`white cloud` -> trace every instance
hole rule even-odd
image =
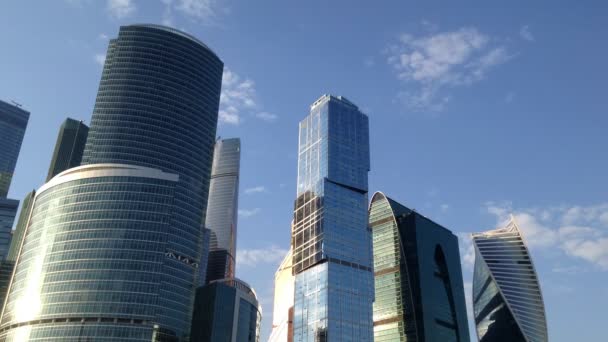
[[[271,122],[277,121],[278,117],[276,114],[274,114],[266,112],[260,112],[256,114],[256,117],[264,121]]]
[[[247,249],[237,250],[237,260],[236,262],[240,267],[245,266],[255,267],[261,264],[274,264],[278,265],[285,257],[288,252],[287,248],[286,250],[273,245],[267,248],[263,249]]]
[[[100,33],[98,37],[101,40],[108,40],[108,38],[109,38],[107,34],[103,33]]]
[[[130,15],[135,12],[136,8],[135,4],[134,4],[133,0],[107,0],[107,8],[110,14],[115,17],[119,19],[124,18]]]
[[[604,229],[608,226],[604,220],[608,215],[608,203],[588,206],[566,206],[546,208],[519,209],[515,210],[508,204],[497,204],[490,202],[485,204],[487,212],[497,217],[497,226],[503,226],[508,219],[508,214],[512,212],[517,224],[523,232],[526,242],[531,249],[540,250],[560,250],[567,256],[586,261],[604,270],[608,270],[608,230]]]
[[[525,25],[521,27],[520,31],[520,35],[524,40],[529,41],[531,42],[535,40],[535,39],[530,30],[528,25]]]
[[[223,73],[222,82],[222,89],[220,101],[219,119],[221,123],[236,125],[240,124],[243,120],[243,112],[256,112],[255,117],[266,122],[274,122],[279,116],[263,111],[259,111],[260,107],[257,100],[257,94],[254,81],[248,78],[243,79],[239,75],[228,68],[225,68]]]
[[[262,193],[267,192],[267,189],[263,186],[257,186],[255,187],[249,188],[245,190],[245,194],[249,194]]]
[[[94,57],[95,62],[102,66],[104,65],[106,57],[106,54],[96,54]]]
[[[449,210],[450,206],[447,204],[441,204],[440,207],[441,211],[445,213],[446,212]]]
[[[461,262],[466,270],[472,271],[474,265],[475,257],[475,252],[473,244],[471,238],[471,233],[465,233],[461,232],[456,234],[459,239],[459,246],[461,258]]]
[[[423,110],[440,111],[444,109],[451,97],[445,90],[451,87],[470,85],[483,79],[489,70],[511,58],[507,51],[506,47],[493,44],[493,39],[474,28],[462,28],[454,31],[442,32],[416,37],[410,34],[402,34],[398,42],[387,49],[389,63],[396,73],[397,78],[410,85],[415,85],[415,90],[404,90],[398,96],[409,107],[415,110]]]
[[[212,0],[176,0],[176,9],[180,11],[184,14],[194,19],[201,20],[210,20],[215,18],[217,14],[216,7],[217,6],[216,1]]]
[[[258,214],[261,210],[260,208],[256,208],[252,209],[239,209],[238,211],[238,215],[246,218],[249,217],[253,216]]]

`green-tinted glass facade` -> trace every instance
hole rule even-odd
[[[33,205],[35,194],[35,190],[33,190],[27,194],[22,203],[22,207],[19,215],[15,230],[14,230],[9,249],[7,259],[12,261],[16,261],[21,245],[22,241],[25,231]]]
[[[177,175],[163,173],[158,170],[114,164],[75,168],[44,185],[37,194],[4,309],[0,329],[0,341],[27,341],[41,339],[48,341],[64,341],[81,337],[85,340],[106,341],[126,340],[150,342],[154,323],[166,326],[174,322],[163,317],[182,309],[178,306],[168,307],[159,301],[159,293],[177,303],[185,296],[181,293],[161,293],[163,284],[171,282],[186,289],[189,284],[178,276],[187,270],[171,268],[173,259],[167,256],[167,237],[174,213],[174,197]],[[188,265],[182,262],[185,268],[195,269],[197,265]]]
[[[81,162],[88,133],[88,127],[83,122],[69,118],[64,121],[60,128],[57,140],[47,175],[47,182],[49,180],[58,174],[68,169],[79,166]]]
[[[380,193],[376,193],[372,199],[369,210],[369,225],[372,230],[373,242],[375,285],[374,320],[374,342],[392,341],[440,341],[469,342],[469,337],[457,237],[448,230]]]

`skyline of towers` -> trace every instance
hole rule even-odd
[[[197,289],[194,307],[191,337],[191,342],[259,342],[262,313],[256,293],[248,284],[238,278],[213,280],[208,284]]]
[[[369,225],[372,230],[373,242],[375,282],[374,327],[374,342],[405,341],[449,341],[470,342],[469,336],[466,307],[458,246],[458,238],[447,229],[379,192],[373,195],[369,208]]]
[[[295,342],[322,341],[360,341],[365,342],[373,340],[372,316],[373,284],[371,237],[367,221],[367,200],[368,174],[370,167],[368,118],[351,102],[342,96],[323,95],[312,104],[309,115],[300,122],[299,129],[297,196],[294,207],[294,218],[292,232],[293,273],[295,278],[294,313],[293,325]]]
[[[240,158],[240,138],[234,138],[230,139],[218,139],[215,143],[209,190],[209,197],[205,225],[210,231],[208,265],[206,272],[206,283],[215,280],[235,277],[236,242],[239,186]]]
[[[67,118],[60,127],[57,139],[49,167],[46,180],[47,182],[56,175],[64,171],[73,167],[79,166],[81,162],[88,133],[89,127],[81,121]]]
[[[503,228],[472,234],[475,251],[475,262],[473,278],[473,306],[477,335],[480,342],[548,342],[548,336],[545,309],[541,289],[536,271],[524,239],[515,221],[512,217],[510,222]]]
[[[196,38],[171,28],[157,25],[130,25],[121,27],[117,38],[110,40],[81,166],[59,174],[37,191],[34,206],[0,323],[0,341],[21,340],[43,336],[48,340],[62,341],[68,338],[130,338],[134,341],[150,341],[153,335],[162,341],[180,341],[186,339],[190,331],[195,283],[200,282],[198,268],[203,254],[202,235],[217,122],[223,63],[211,50]]]

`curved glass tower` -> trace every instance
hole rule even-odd
[[[478,337],[480,342],[548,342],[548,335],[544,304],[538,278],[529,253],[522,235],[513,219],[506,227],[472,235],[476,253],[473,283],[473,301],[475,320]]]
[[[233,278],[235,273],[236,241],[238,201],[240,158],[240,138],[221,139],[216,142],[213,161],[205,226],[210,230],[210,244],[208,264],[206,276],[208,282],[219,279]]]
[[[425,217],[391,199],[380,192],[376,192],[372,198],[369,211],[369,224],[372,229],[375,279],[374,324],[374,342],[402,341],[449,341],[468,342],[469,338],[466,311],[457,237],[448,230]]]
[[[260,342],[260,327],[262,316],[262,312],[255,292],[248,284],[237,278],[215,280],[197,290],[196,299],[194,308],[191,341],[196,342]]]
[[[199,265],[203,255],[203,228],[217,122],[223,63],[210,49],[194,37],[167,27],[155,25],[121,26],[118,37],[110,42],[97,96],[81,167],[66,171],[58,175],[37,192],[31,220],[28,224],[0,326],[0,341],[26,341],[42,335],[46,341],[64,341],[72,337],[100,341],[151,341],[152,337],[164,341],[186,341],[189,334],[195,290],[198,283]],[[115,166],[122,170],[119,177],[110,172]],[[75,178],[86,178],[81,185]]]

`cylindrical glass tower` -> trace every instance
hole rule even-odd
[[[202,237],[217,122],[223,63],[208,47],[194,37],[170,28],[156,25],[133,25],[121,27],[118,37],[110,42],[96,101],[82,164],[87,171],[105,175],[84,177],[94,183],[101,182],[81,193],[78,181],[66,192],[46,185],[38,192],[17,267],[0,327],[0,341],[23,341],[40,336],[46,341],[64,341],[70,338],[100,341],[151,341],[153,335],[164,341],[186,341],[189,333],[195,289],[198,284],[198,265],[203,254]],[[171,176],[171,194],[151,192],[139,195],[136,186],[148,186],[149,180],[129,176],[140,169]],[[130,169],[125,177],[105,176],[108,164]],[[19,314],[25,299],[37,301],[27,313]],[[67,170],[49,182],[74,176],[72,170]],[[83,242],[90,230],[95,230],[93,239],[100,238],[98,242]],[[165,206],[161,211],[152,205],[160,203]],[[141,235],[137,237],[129,238],[136,230]],[[53,197],[49,204],[43,199]]]

